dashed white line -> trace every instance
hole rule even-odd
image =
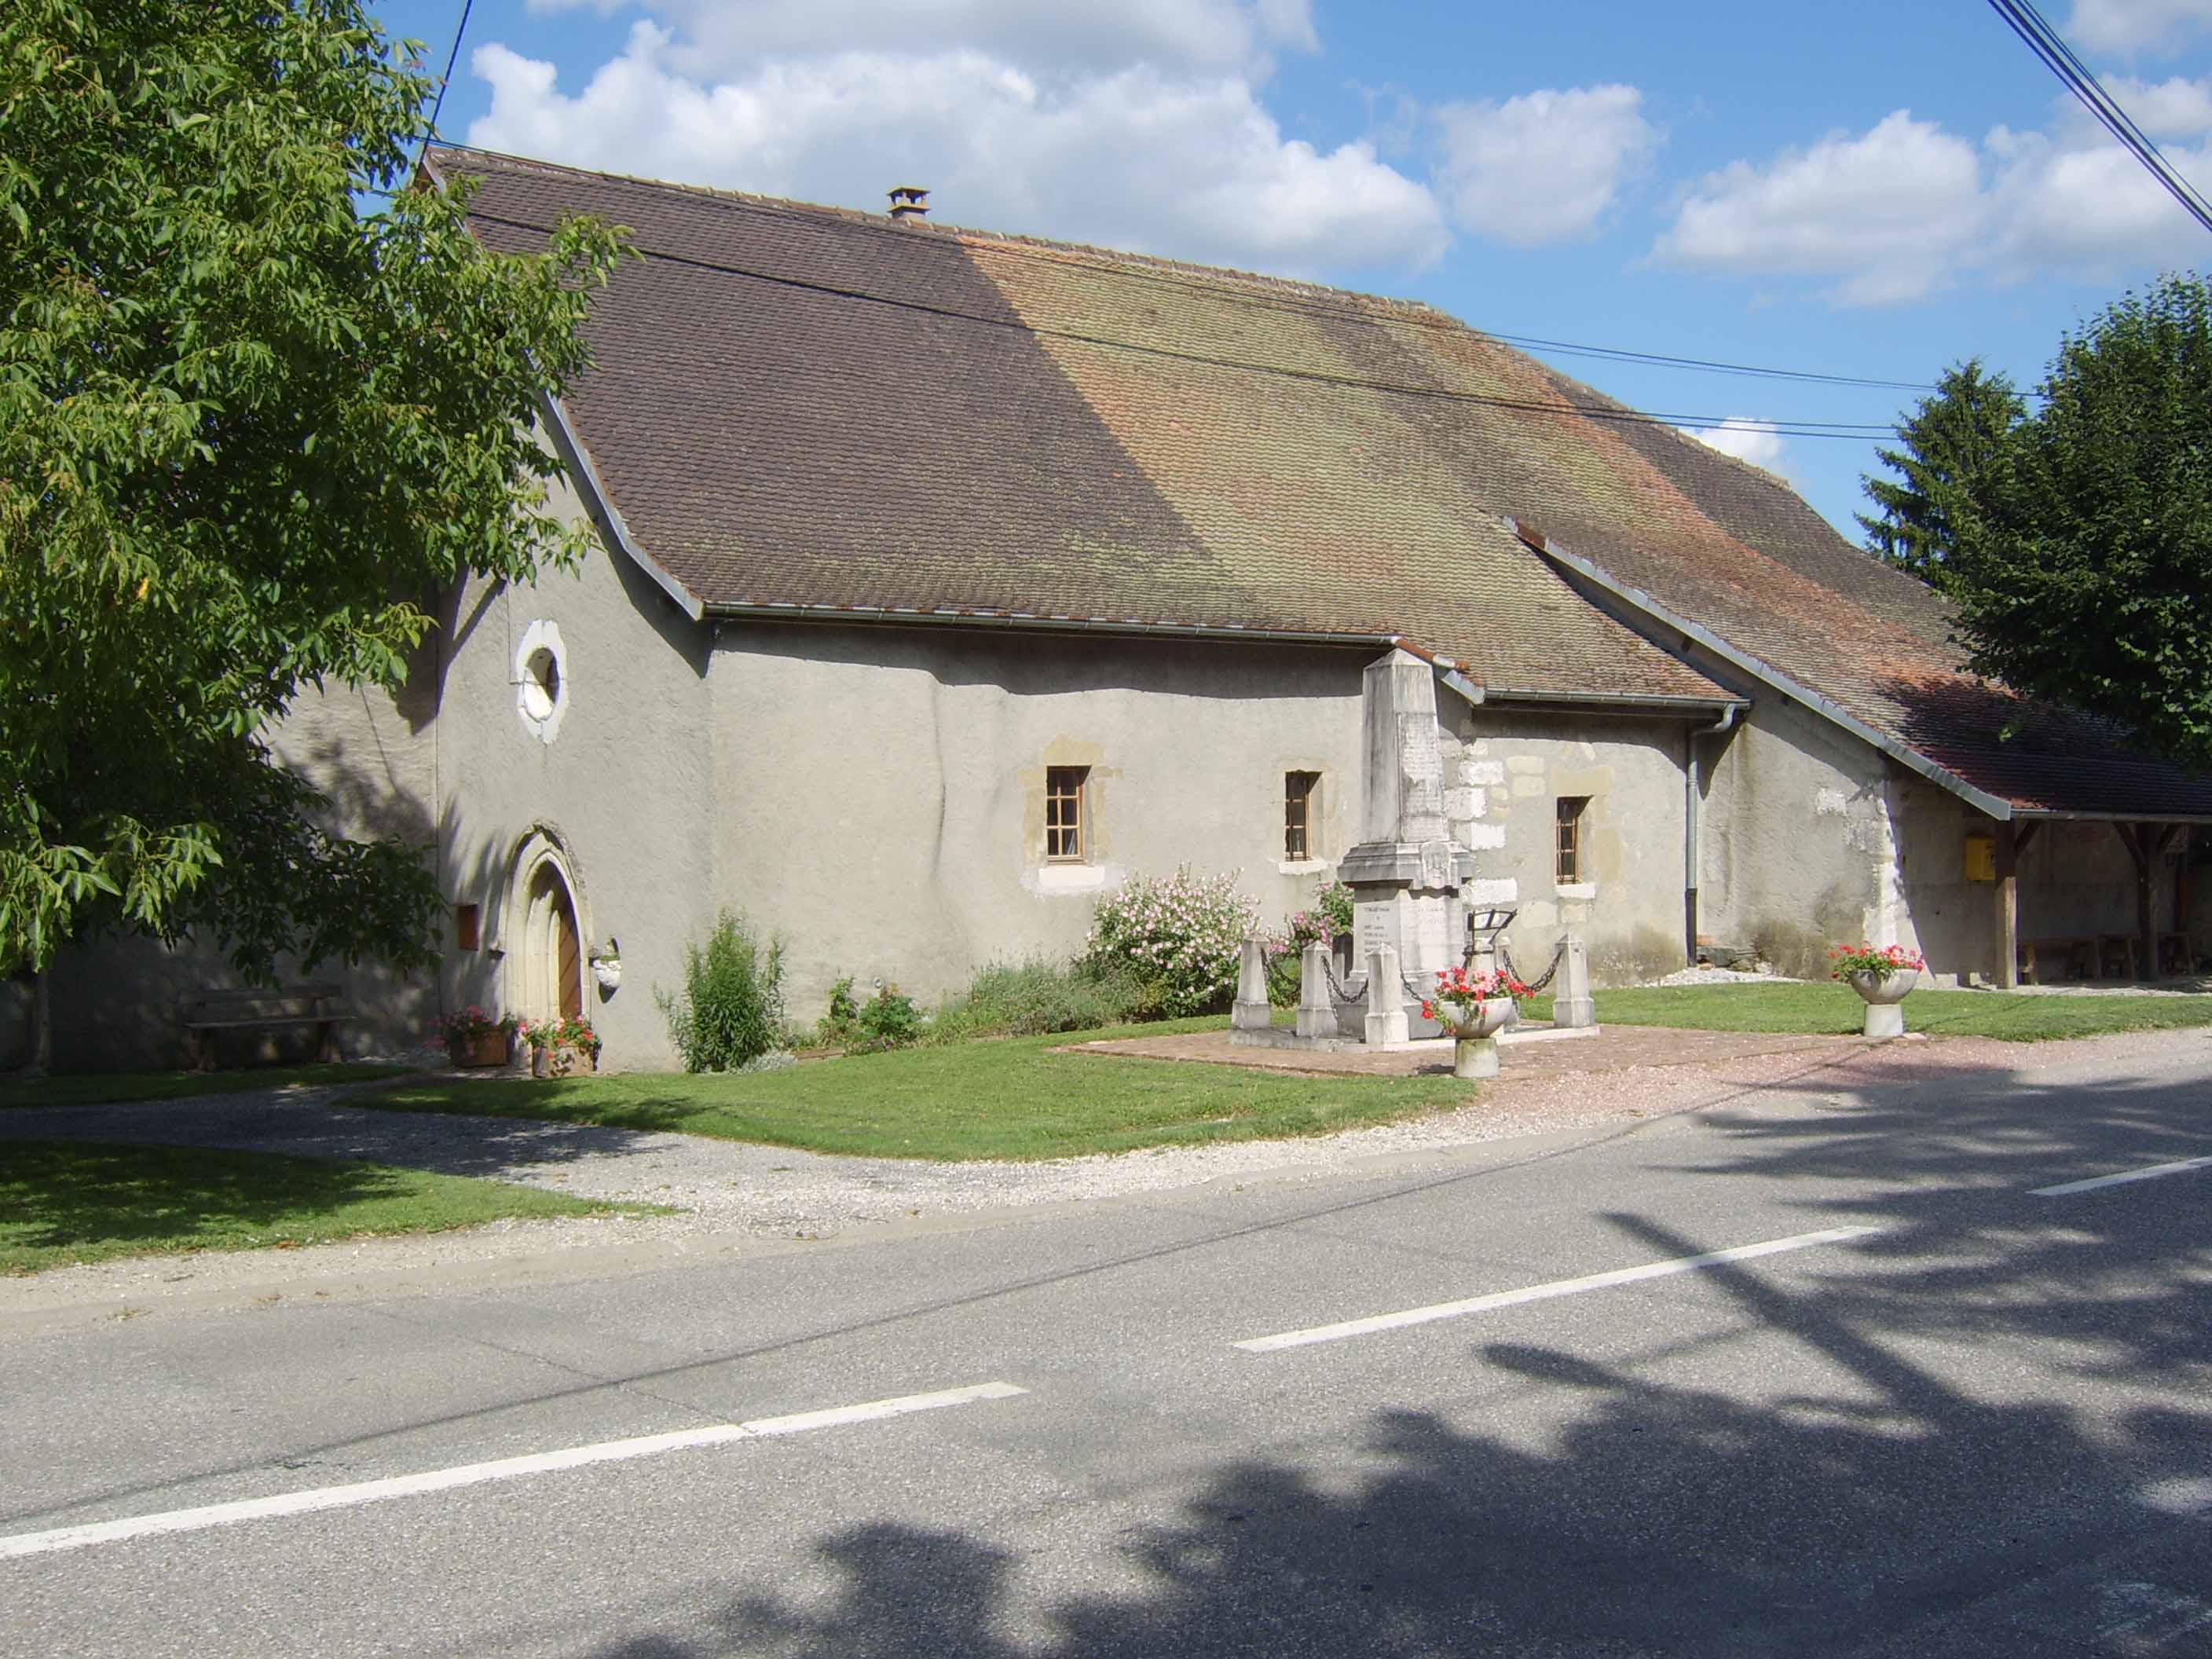
[[[2160,1177],[2212,1167],[2212,1155],[2159,1164],[2106,1176],[2079,1180],[2030,1190],[2030,1195],[2051,1197],[2063,1195]]]
[[[1020,1395],[1028,1391],[1002,1381],[737,1424],[722,1424],[450,1468],[419,1474],[0,1537],[0,1559],[18,1558],[146,1536],[199,1530],[240,1522],[365,1504],[489,1482],[816,1430]]]
[[[1883,1227],[1869,1225],[1831,1229],[1420,1308],[1243,1340],[1231,1345],[1241,1351],[1260,1353],[1342,1340],[1699,1270],[1714,1266],[1845,1241],[1886,1231]]]

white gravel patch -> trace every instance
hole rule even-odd
[[[1714,967],[1698,967],[1681,969],[1645,983],[1649,987],[1695,986],[1736,983],[1770,983],[1784,984],[1804,983],[1808,981],[1772,974],[1765,974]]]

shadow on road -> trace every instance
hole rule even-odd
[[[928,1653],[1002,1659],[1247,1656],[1809,1654],[2212,1655],[2212,1257],[2186,1189],[2117,1188],[2057,1200],[2028,1195],[2033,1185],[2204,1152],[2203,1109],[2172,1087],[2045,1088],[1993,1073],[1946,1091],[1873,1088],[1833,1115],[1761,1119],[1747,1098],[1723,1126],[1725,1154],[1694,1166],[1711,1182],[1785,1183],[1808,1216],[1882,1224],[1886,1231],[1825,1257],[1727,1264],[1696,1279],[1726,1304],[1676,1330],[1682,1304],[1655,1297],[1653,1329],[1632,1355],[1480,1338],[1479,1324],[1430,1327],[1413,1340],[1468,1344],[1464,1395],[1429,1410],[1376,1409],[1343,1443],[1300,1443],[1264,1457],[1164,1474],[1148,1494],[1177,1518],[1121,1534],[1115,1558],[1094,1571],[1115,1589],[1066,1589],[1072,1563],[1006,1534],[944,1527],[957,1502],[827,1531],[807,1547],[830,1591],[730,1589],[587,1650],[597,1659],[692,1659],[738,1652],[796,1659],[880,1659]],[[1741,1239],[1698,1237],[1642,1214],[1611,1215],[1636,1260],[1684,1256]]]

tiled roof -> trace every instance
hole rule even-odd
[[[1478,492],[1426,399],[1343,382],[1476,383],[1398,349],[1464,331],[1425,309],[1285,283],[952,231],[789,203],[636,181],[448,149],[436,167],[479,179],[471,222],[489,246],[530,248],[565,214],[590,213],[629,228],[645,258],[624,264],[587,327],[598,364],[567,398],[572,421],[635,542],[708,606],[803,605],[866,611],[963,611],[1328,635],[1404,636],[1495,693],[1725,699],[1722,688],[1585,603]]]
[[[1990,795],[2033,811],[2212,812],[2212,787],[2148,763],[2114,763],[2065,720],[2030,721],[2045,737],[2000,741],[2022,706],[1956,671],[1943,608],[1927,588],[1855,549],[1776,478],[1689,440],[1429,307],[1260,276],[441,148],[433,165],[478,179],[471,222],[490,247],[534,248],[562,216],[586,212],[629,228],[638,251],[594,306],[588,330],[598,363],[568,397],[569,416],[635,542],[707,608],[799,605],[856,611],[973,612],[1319,635],[1404,636],[1498,696],[1720,699],[1723,688],[1589,603],[1511,527],[1519,521]]]

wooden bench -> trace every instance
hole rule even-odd
[[[180,1022],[185,1032],[188,1054],[194,1070],[209,1071],[215,1069],[216,1033],[229,1030],[313,1028],[319,1061],[337,1061],[337,1028],[354,1017],[335,1006],[338,987],[319,983],[285,989],[243,989],[198,993],[183,1003]]]
[[[2133,935],[2106,934],[2049,938],[2021,941],[2021,981],[2031,985],[2044,982],[2045,976],[2083,981],[2102,979],[2132,981],[2139,978],[2141,944]],[[2187,934],[2162,933],[2158,937],[2159,973],[2184,974],[2189,972],[2192,947]]]

